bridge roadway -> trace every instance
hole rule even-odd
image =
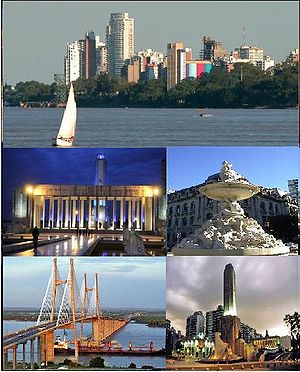
[[[3,363],[4,369],[7,369],[7,352],[11,349],[13,353],[12,358],[12,369],[16,369],[17,365],[17,357],[16,357],[18,345],[23,345],[23,368],[25,368],[25,346],[28,341],[30,341],[30,362],[31,368],[33,368],[34,362],[34,342],[37,338],[38,346],[38,364],[40,365],[42,361],[48,363],[46,362],[54,360],[54,331],[58,329],[69,328],[73,327],[73,321],[60,325],[56,325],[56,322],[46,323],[32,327],[8,334],[3,337]],[[93,334],[93,338],[100,341],[110,336],[128,323],[128,320],[122,319],[112,319],[108,317],[102,317],[98,318],[96,315],[90,316],[80,317],[76,319],[76,323],[85,322],[92,322]]]

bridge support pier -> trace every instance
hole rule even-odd
[[[14,346],[12,349],[12,369],[16,369],[17,363],[17,346]]]
[[[26,346],[26,342],[22,344],[22,349],[23,353],[22,364],[23,369],[26,369],[26,363],[25,356]]]
[[[4,350],[3,353],[3,368],[4,370],[7,369],[7,350]]]
[[[41,336],[38,336],[37,339],[37,363],[40,368],[41,365]]]
[[[39,351],[40,358],[40,362],[46,362],[46,366],[49,361],[54,361],[54,333],[55,332],[51,331],[47,333],[40,336]]]
[[[34,339],[30,339],[30,368],[33,369],[34,365]]]

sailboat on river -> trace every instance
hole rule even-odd
[[[62,119],[61,124],[57,137],[53,139],[53,146],[65,147],[69,147],[73,146],[75,136],[76,126],[77,114],[77,110],[75,98],[74,93],[73,84],[71,83],[68,99],[65,111]]]

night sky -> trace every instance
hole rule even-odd
[[[27,183],[32,184],[38,183],[45,184],[64,184],[93,185],[95,174],[95,163],[96,157],[99,153],[103,153],[107,160],[107,184],[116,185],[156,185],[161,183],[161,174],[162,161],[166,156],[166,150],[162,148],[140,149],[103,149],[99,148],[59,149],[47,148],[39,149],[35,148],[19,149],[9,149],[3,149],[3,169],[2,173],[3,185],[2,193],[3,197],[3,219],[10,219],[11,217],[13,192]]]
[[[295,256],[285,257],[258,257],[167,257],[167,317],[175,328],[185,334],[186,317],[198,310],[205,312],[216,309],[219,304],[223,304],[223,272],[226,264],[232,263],[236,274],[236,298],[237,314],[242,321],[255,329],[264,335],[267,328],[270,335],[277,335],[282,336],[288,334],[288,328],[283,324],[283,319],[286,314],[292,314],[300,308],[299,278],[300,258]]]

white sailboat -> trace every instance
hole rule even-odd
[[[73,84],[71,83],[67,104],[64,113],[59,131],[57,137],[53,139],[53,146],[67,147],[71,147],[74,141],[76,128],[77,110],[75,98],[74,93]]]

